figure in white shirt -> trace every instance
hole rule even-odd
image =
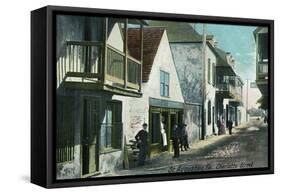
[[[166,151],[167,149],[167,137],[165,127],[166,129],[165,123],[165,119],[163,116],[162,119],[160,126],[160,130],[162,138],[162,151]]]

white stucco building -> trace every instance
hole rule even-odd
[[[148,124],[149,138],[149,156],[161,152],[161,143],[162,141],[160,131],[160,124],[163,117],[165,121],[165,128],[168,140],[168,146],[170,150],[172,149],[170,140],[171,128],[176,123],[182,122],[184,100],[183,99],[177,74],[172,56],[166,31],[164,28],[148,27],[144,28],[143,55],[142,86],[142,92],[143,94],[141,98],[126,98],[126,103],[123,104],[124,132],[127,141],[135,139],[135,135],[142,127],[143,122]],[[129,50],[134,57],[138,58],[139,52],[134,50],[138,45],[134,42],[138,40],[138,33],[132,29],[129,32]],[[120,99],[120,96],[115,98]]]

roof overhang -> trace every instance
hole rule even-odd
[[[216,67],[217,73],[221,75],[232,76],[236,76],[236,74],[232,66],[228,65],[217,65]]]

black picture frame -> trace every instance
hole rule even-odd
[[[53,6],[47,6],[31,12],[31,182],[46,188],[51,188],[81,186],[114,184],[161,181],[206,178],[253,175],[266,174],[274,174],[274,21],[270,20],[224,17],[178,14],[131,11],[102,9]],[[60,13],[78,15],[86,15],[109,16],[133,18],[162,20],[175,21],[184,21],[206,23],[227,24],[255,26],[264,26],[268,27],[269,33],[269,65],[268,88],[269,102],[268,147],[268,158],[269,164],[268,168],[248,169],[223,170],[207,172],[163,174],[127,176],[121,177],[104,177],[93,179],[88,179],[56,180],[55,176],[56,172],[54,156],[55,152],[55,139],[56,113],[55,109],[56,105],[55,76],[55,67],[54,69],[55,59],[55,15]]]

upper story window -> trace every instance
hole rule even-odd
[[[211,60],[212,59],[208,58],[208,64],[207,68],[208,72],[207,70],[207,75],[208,79],[207,77],[208,81],[209,85],[211,82]]]
[[[168,97],[169,95],[169,82],[170,78],[169,77],[169,73],[166,72],[161,70],[160,73],[160,95],[163,96]]]
[[[212,63],[212,72],[213,70],[212,77],[212,82],[213,86],[215,86],[216,78],[216,70],[215,63]]]
[[[258,35],[258,61],[261,62],[268,62],[268,35],[267,33],[263,33]]]
[[[211,102],[209,99],[208,104],[208,111],[207,115],[208,113],[208,119],[207,117],[208,121],[208,125],[210,125],[212,120],[211,117]]]

